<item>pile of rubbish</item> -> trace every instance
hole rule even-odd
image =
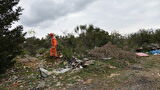
[[[136,55],[141,57],[145,57],[150,55],[148,54],[155,55],[160,55],[160,48],[159,44],[155,44],[153,43],[149,45],[144,46],[146,45],[144,45],[141,47],[136,49],[136,53],[137,51]],[[145,52],[145,53],[144,54],[144,52]]]
[[[80,60],[74,57],[66,62],[69,64],[64,67],[66,68],[62,68],[54,69],[51,71],[49,71],[41,67],[39,67],[39,70],[41,77],[45,78],[49,76],[54,74],[55,75],[61,74],[65,73],[69,71],[79,70],[84,68],[88,66],[89,65],[94,64],[94,60],[90,60],[87,58],[82,59],[84,60]]]
[[[93,57],[100,59],[112,57],[112,58],[123,59],[136,59],[137,58],[136,54],[133,53],[128,51],[122,50],[123,49],[116,47],[118,46],[113,45],[110,43],[107,44],[101,47],[96,48],[90,51],[89,54]]]
[[[160,48],[159,44],[153,43],[151,44],[150,44],[145,47],[143,47],[144,49],[149,50],[156,50],[160,49]]]
[[[150,55],[148,54],[155,55],[160,55],[160,50],[152,50],[150,51],[145,53],[141,52],[137,52],[136,55],[140,57],[148,57]]]
[[[153,50],[148,53],[155,55],[160,55],[160,50]]]

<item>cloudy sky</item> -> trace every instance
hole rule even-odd
[[[120,33],[125,34],[135,32],[140,29],[145,28],[145,29],[149,29],[154,28],[152,29],[160,28],[160,19],[159,21],[160,13],[160,0],[21,0],[20,3],[20,7],[21,5],[24,9],[23,14],[19,23],[23,25],[25,31],[34,30],[36,31],[36,36],[39,37],[43,37],[48,33],[52,32],[61,35],[68,32],[73,32],[75,27],[78,25],[91,24],[92,24],[103,29],[104,29],[109,32],[117,31]]]

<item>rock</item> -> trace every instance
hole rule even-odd
[[[94,64],[95,60],[88,60],[90,61],[85,61],[84,65],[87,66],[93,64]]]
[[[111,69],[116,69],[116,67],[114,66],[109,65],[108,67]]]
[[[56,86],[61,86],[61,83],[59,82],[57,82]]]
[[[82,59],[85,61],[86,61],[90,60],[87,58]]]
[[[39,68],[40,73],[42,77],[46,78],[48,76],[52,74],[52,73],[47,70],[43,68]]]
[[[157,74],[160,78],[160,73],[158,73]]]
[[[14,75],[12,78],[13,82],[14,81],[18,79],[18,77]]]
[[[72,86],[74,85],[72,84],[67,84],[67,86],[71,87]]]
[[[57,76],[52,76],[53,79],[57,78],[55,77]]]
[[[121,75],[119,74],[113,74],[115,73],[111,74],[112,75],[108,76],[110,78]]]
[[[39,82],[39,83],[37,88],[41,88],[45,87],[45,83],[46,82],[43,81]]]
[[[133,65],[129,67],[130,69],[135,70],[141,70],[145,69],[141,66],[137,65]]]
[[[21,84],[20,88],[24,88],[23,84],[22,86]]]
[[[83,84],[88,84],[92,83],[93,79],[89,79],[85,81],[84,80]]]
[[[108,58],[102,58],[102,60],[111,60],[113,58],[110,57]]]

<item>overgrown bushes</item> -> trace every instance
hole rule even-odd
[[[56,36],[58,41],[58,49],[66,58],[70,58],[73,56],[81,57],[85,57],[90,49],[92,49],[96,47],[100,47],[104,45],[109,42],[110,42],[114,45],[126,50],[132,50],[132,51],[139,47],[142,47],[154,43],[160,43],[160,37],[159,39],[160,33],[160,29],[154,30],[147,30],[143,29],[138,31],[138,32],[130,34],[126,36],[124,36],[117,32],[114,32],[110,34],[105,30],[99,28],[92,25],[79,25],[81,26],[77,26],[74,33],[72,34],[70,33],[64,36]],[[29,41],[24,46],[25,50],[28,50],[32,55],[37,54],[34,51],[38,50],[36,49],[44,48],[49,50],[50,45],[50,41],[49,36],[45,36],[47,37],[43,39],[38,39],[34,37],[26,39]],[[34,54],[32,53],[34,52]]]

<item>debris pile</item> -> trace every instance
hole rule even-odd
[[[148,53],[155,55],[160,55],[160,50],[153,50]]]
[[[155,50],[160,49],[160,48],[159,44],[153,43],[149,44],[151,45],[143,46],[144,49],[149,50]]]
[[[43,68],[39,68],[40,73],[41,77],[45,78],[50,75],[55,74],[59,74],[67,72],[70,70],[71,70],[71,68],[67,68],[59,70],[57,70],[49,71]]]
[[[136,54],[132,53],[128,51],[125,51],[120,48],[116,47],[118,46],[113,45],[110,43],[107,44],[101,47],[96,48],[90,51],[89,54],[90,55],[93,57],[100,59],[112,57],[112,58],[123,59],[136,59],[137,58]]]
[[[68,60],[68,65],[65,66],[65,68],[61,68],[55,69],[51,71],[49,71],[41,67],[39,67],[39,69],[41,77],[45,78],[53,74],[55,74],[56,75],[65,73],[69,71],[77,71],[86,67],[92,64],[94,64],[94,60],[90,60],[86,59],[88,60],[83,59],[85,60],[80,60],[77,58],[73,57],[72,59]]]

